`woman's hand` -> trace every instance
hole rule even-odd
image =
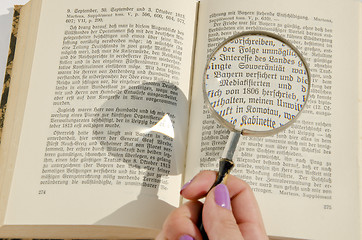
[[[156,239],[159,240],[203,240],[196,224],[197,222],[202,208],[203,213],[203,224],[206,232],[210,240],[264,240],[268,239],[258,205],[250,186],[239,178],[229,175],[226,185],[222,184],[215,187],[207,194],[207,192],[213,184],[216,178],[216,172],[210,171],[203,171],[195,176],[192,181],[185,184],[181,191],[181,195],[191,201],[189,201],[175,210],[169,215],[164,224],[161,232]],[[197,200],[207,195],[205,201],[204,206]]]

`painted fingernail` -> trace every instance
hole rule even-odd
[[[194,240],[194,238],[188,235],[183,235],[178,239],[181,240]]]
[[[224,208],[231,210],[231,205],[229,192],[225,184],[220,184],[215,187],[214,196],[215,194],[215,200],[216,204]]]
[[[184,184],[181,189],[180,192],[181,194],[183,190],[187,188],[187,185],[188,187],[191,182],[192,182],[192,178],[191,180]]]

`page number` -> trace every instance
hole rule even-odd
[[[323,205],[324,210],[332,210],[332,205]]]
[[[46,190],[39,190],[38,193],[38,195],[45,195],[46,194]]]

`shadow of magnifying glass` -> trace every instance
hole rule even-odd
[[[184,150],[186,142],[186,129],[188,121],[187,114],[183,114],[179,109],[188,110],[188,103],[186,97],[178,87],[170,83],[164,82],[147,82],[142,84],[129,87],[120,91],[113,91],[113,94],[107,96],[105,102],[98,108],[92,121],[93,123],[92,138],[97,140],[93,143],[100,151],[105,152],[105,156],[96,165],[111,184],[119,187],[119,191],[123,191],[122,196],[125,196],[131,192],[138,191],[138,197],[125,205],[120,204],[118,209],[96,222],[96,224],[113,224],[128,216],[132,216],[131,221],[126,222],[131,225],[138,226],[146,223],[145,216],[154,214],[154,209],[160,209],[154,218],[165,219],[171,210],[176,207],[159,198],[160,193],[169,190],[172,181],[172,176],[180,175],[183,170]],[[159,227],[156,220],[155,227]],[[110,94],[111,91],[104,91]],[[139,206],[148,206],[143,208]]]

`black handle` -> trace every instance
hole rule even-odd
[[[227,178],[234,165],[233,161],[225,158],[221,158],[219,162],[219,171],[216,180],[208,192],[214,187],[219,184],[222,183],[226,183]],[[207,240],[209,239],[203,225],[202,212],[202,208],[201,210],[198,222],[198,227],[201,233],[203,240]]]

